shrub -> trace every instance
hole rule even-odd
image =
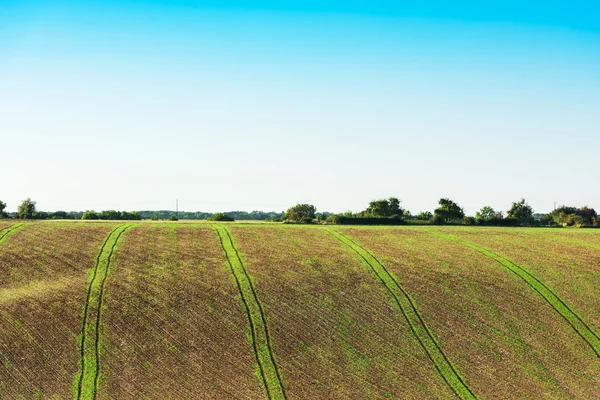
[[[465,216],[463,219],[464,224],[469,226],[476,225],[476,221],[475,217],[469,216]]]
[[[211,221],[218,221],[233,222],[234,220],[234,218],[228,215],[218,212],[212,217],[208,219]]]
[[[99,218],[98,214],[94,211],[86,210],[88,211],[84,212],[81,218],[83,220],[98,220]]]

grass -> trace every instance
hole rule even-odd
[[[475,399],[476,397],[447,357],[440,347],[432,333],[425,323],[414,302],[393,276],[389,272],[382,263],[367,250],[363,248],[346,236],[330,228],[330,233],[360,256],[366,265],[367,265],[373,270],[377,277],[390,293],[410,326],[412,331],[438,371],[445,381],[452,389],[456,395],[462,399]]]

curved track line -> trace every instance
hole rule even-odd
[[[77,400],[86,399],[96,399],[100,366],[99,344],[100,336],[99,332],[104,286],[107,277],[111,259],[117,243],[122,234],[133,225],[119,225],[109,232],[97,256],[92,278],[88,287],[87,296],[84,308],[80,347],[80,370],[77,375]]]
[[[361,257],[364,262],[371,268],[377,277],[383,284],[394,299],[408,323],[413,333],[426,353],[436,369],[443,379],[457,396],[462,399],[475,399],[477,398],[452,364],[439,345],[428,327],[421,316],[414,302],[382,263],[367,250],[363,248],[351,239],[337,231],[332,229],[327,229],[331,234]]]
[[[5,228],[2,230],[0,230],[0,243],[2,243],[8,235],[18,229],[24,225],[22,224],[17,224],[19,223],[8,226],[10,227]]]
[[[547,286],[541,281],[522,267],[503,257],[485,248],[460,238],[439,232],[430,232],[435,236],[458,243],[480,253],[488,258],[494,260],[519,277],[524,281],[548,303],[553,307],[556,312],[564,318],[575,331],[592,349],[600,359],[600,338],[579,316],[576,312]]]
[[[236,248],[233,243],[230,233],[226,228],[220,225],[212,225],[216,231],[225,254],[231,271],[234,277],[243,302],[250,325],[253,345],[256,358],[259,367],[262,380],[269,399],[287,399],[281,377],[274,358],[270,342],[269,334],[262,306],[257,296],[255,289]]]

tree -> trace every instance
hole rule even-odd
[[[451,221],[461,221],[465,215],[463,209],[456,203],[447,198],[441,198],[438,203],[441,206],[433,211],[436,218],[434,218],[434,223],[447,223]]]
[[[36,202],[31,200],[30,198],[27,198],[19,205],[17,213],[17,217],[21,219],[32,219],[34,215],[35,212],[36,214]]]
[[[212,217],[208,219],[211,221],[220,221],[233,222],[234,220],[234,218],[226,214],[220,213],[222,212],[218,212]]]
[[[297,204],[287,210],[286,215],[288,220],[300,222],[298,221],[308,222],[315,218],[316,214],[316,208],[314,205],[306,204]]]
[[[4,202],[0,201],[0,218],[7,218],[8,216],[4,211],[7,205]]]
[[[497,212],[490,206],[483,206],[480,211],[476,212],[475,218],[478,220],[488,221],[497,216]]]
[[[417,220],[429,221],[430,220],[433,218],[433,214],[431,212],[427,211],[423,211],[416,215],[415,218]]]
[[[114,210],[103,210],[99,215],[99,219],[106,220],[121,220],[122,218],[121,212]]]
[[[400,199],[393,197],[388,198],[390,199],[384,199],[371,201],[368,207],[362,214],[367,217],[391,217],[395,215],[401,218],[405,211],[400,207]]]
[[[84,212],[81,218],[83,220],[98,220],[99,218],[98,214],[95,211],[91,210],[86,210],[88,211]]]
[[[531,206],[527,204],[524,198],[517,202],[513,202],[511,208],[508,212],[508,218],[513,218],[519,221],[519,225],[530,225],[534,221],[533,212],[534,212]]]

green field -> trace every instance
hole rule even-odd
[[[600,399],[600,230],[460,227],[374,227],[289,225],[262,223],[145,222],[131,223],[82,222],[0,222],[0,398],[5,399],[465,399]]]

